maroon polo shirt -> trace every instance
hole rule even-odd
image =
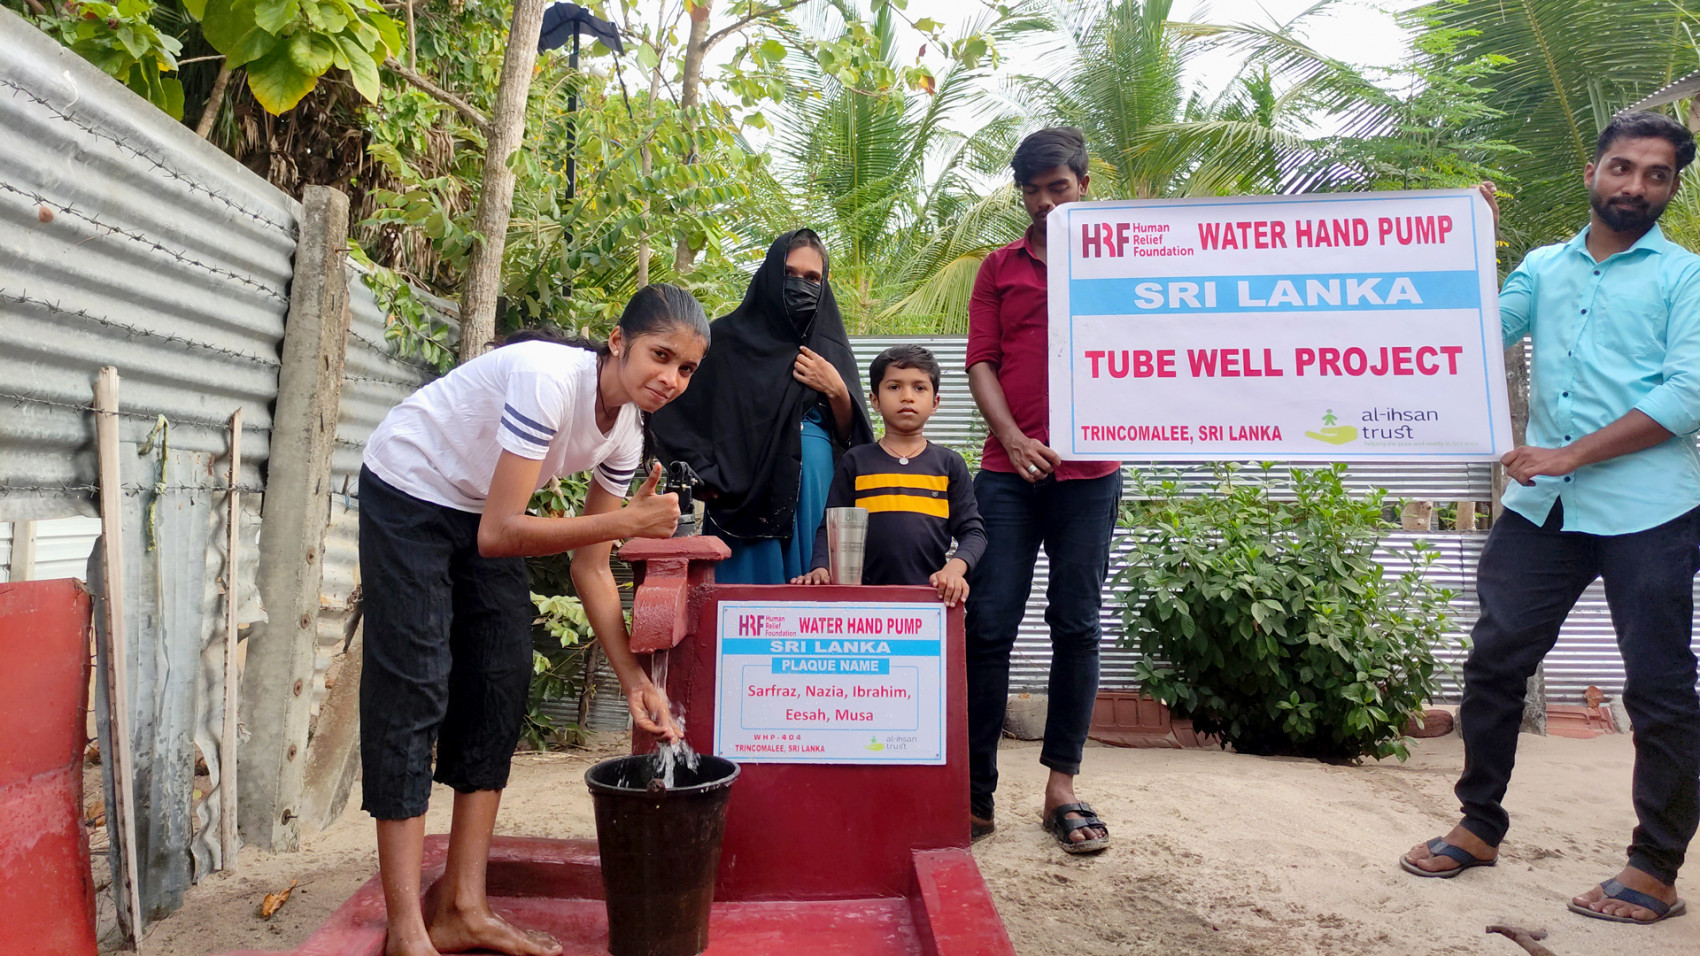
[[[1014,420],[1023,433],[1050,446],[1048,387],[1048,306],[1046,265],[1033,256],[1025,232],[1020,240],[988,254],[978,271],[970,304],[970,322],[965,367],[987,362],[995,369]],[[1065,461],[1053,472],[1058,480],[1099,478],[1117,472],[1120,463],[1108,461]],[[997,437],[988,435],[983,449],[981,467],[996,472],[1016,472]]]

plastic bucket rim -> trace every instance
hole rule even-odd
[[[653,754],[631,754],[618,757],[607,758],[594,764],[585,771],[584,782],[592,794],[654,796],[662,794],[673,795],[687,795],[707,792],[731,786],[741,774],[741,765],[730,759],[707,754],[700,755],[703,760],[712,760],[724,762],[733,769],[729,775],[694,785],[668,788],[662,791],[651,791],[645,788],[615,786],[592,779],[592,774],[602,766],[622,760],[653,757]]]

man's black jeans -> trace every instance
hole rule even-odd
[[[1696,692],[1696,659],[1691,647],[1694,575],[1700,567],[1700,508],[1644,532],[1607,536],[1562,531],[1562,502],[1558,502],[1542,527],[1507,509],[1492,529],[1480,562],[1477,584],[1482,613],[1473,633],[1474,647],[1464,667],[1465,688],[1459,717],[1466,749],[1465,769],[1454,791],[1462,802],[1463,826],[1490,845],[1499,845],[1510,823],[1502,803],[1513,768],[1527,680],[1556,642],[1562,622],[1585,589],[1601,576],[1626,670],[1623,702],[1633,725],[1636,754],[1632,795],[1638,821],[1629,850],[1629,864],[1667,884],[1674,883],[1700,818],[1700,698]]]
[[[1052,643],[1046,731],[1040,761],[1046,768],[1077,775],[1098,688],[1101,597],[1122,488],[1121,471],[1100,478],[1030,483],[1016,474],[982,470],[973,482],[989,545],[971,574],[966,623],[971,810],[976,816],[991,817],[997,780],[997,751],[1006,715],[1011,654],[1026,607],[1039,547],[1043,545],[1049,564],[1046,617]]]

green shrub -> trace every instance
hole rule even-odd
[[[1333,759],[1408,755],[1403,729],[1437,690],[1435,649],[1443,638],[1451,592],[1428,584],[1421,574],[1435,556],[1425,543],[1411,553],[1413,570],[1389,579],[1372,554],[1388,525],[1382,519],[1383,491],[1366,498],[1353,497],[1342,484],[1343,466],[1293,469],[1285,479],[1265,465],[1260,474],[1240,474],[1234,466],[1217,466],[1215,487],[1203,495],[1186,496],[1179,481],[1141,481],[1122,518],[1133,553],[1119,579],[1130,587],[1124,617],[1128,642],[1143,653],[1135,671],[1145,691],[1241,752],[1293,754]]]

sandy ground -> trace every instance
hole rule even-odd
[[[1116,844],[1098,858],[1072,858],[1058,851],[1036,822],[1043,781],[1036,744],[1005,741],[998,832],[974,850],[1019,954],[1222,954],[1521,954],[1511,940],[1483,935],[1490,922],[1548,930],[1546,944],[1559,956],[1653,956],[1700,953],[1700,913],[1646,928],[1586,920],[1565,911],[1566,899],[1618,870],[1633,821],[1629,796],[1630,740],[1619,735],[1588,740],[1524,737],[1508,805],[1515,822],[1498,867],[1449,880],[1420,880],[1397,870],[1396,856],[1418,841],[1444,832],[1455,820],[1451,784],[1462,763],[1462,745],[1456,736],[1421,742],[1410,762],[1340,767],[1293,759],[1247,757],[1215,751],[1125,750],[1091,745],[1079,789],[1112,826]],[[160,956],[194,956],[236,948],[285,949],[299,944],[376,869],[371,829],[364,816],[353,810],[333,827],[306,840],[301,853],[269,856],[247,848],[236,875],[216,874],[191,890],[183,910],[150,930],[146,950]],[[591,838],[595,829],[580,778],[596,754],[520,754],[499,825],[501,834]],[[262,896],[300,880],[291,900],[268,922],[256,916]],[[444,790],[433,797],[430,831],[447,830],[449,798]],[[1690,880],[1686,893],[1700,904],[1700,889]],[[619,741],[605,741],[602,753],[619,750]]]

